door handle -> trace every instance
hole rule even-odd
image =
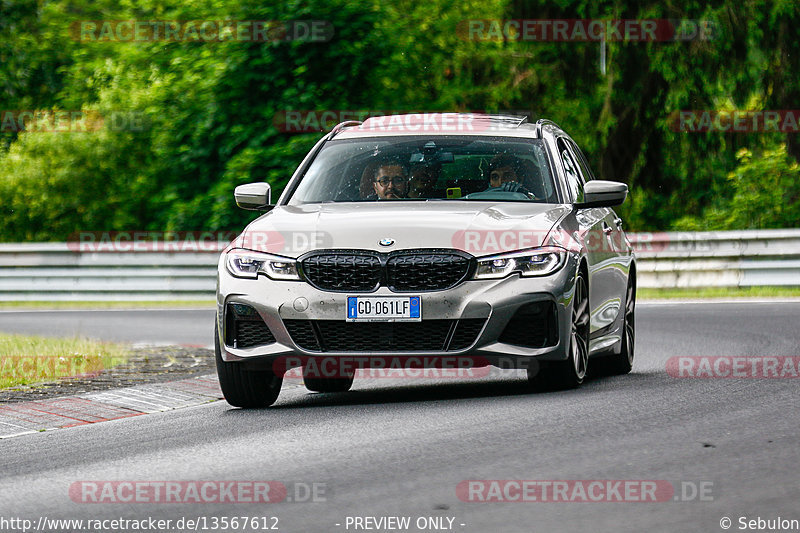
[[[603,227],[603,231],[606,235],[610,235],[613,231],[613,228],[611,227],[604,221],[602,225]]]

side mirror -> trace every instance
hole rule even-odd
[[[269,184],[264,182],[260,182],[241,185],[236,187],[234,195],[237,206],[243,209],[267,211],[271,209],[271,189]]]
[[[593,180],[586,183],[584,187],[584,201],[574,205],[578,208],[607,207],[617,206],[621,204],[625,201],[628,192],[628,188],[626,184],[617,182],[601,180]]]

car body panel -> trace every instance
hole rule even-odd
[[[251,223],[232,246],[296,258],[319,249],[349,249],[382,252],[418,249],[459,249],[476,257],[548,245],[567,249],[565,265],[548,276],[522,278],[518,272],[502,279],[464,281],[453,288],[420,294],[423,317],[441,319],[487,318],[486,323],[473,346],[457,351],[424,353],[481,357],[499,366],[510,361],[521,366],[532,360],[566,360],[569,356],[568,342],[575,277],[581,268],[588,274],[591,323],[590,356],[620,352],[624,319],[625,291],[635,259],[616,213],[609,207],[574,208],[564,169],[558,158],[557,138],[571,139],[553,123],[521,124],[509,119],[502,123],[477,120],[475,132],[459,131],[458,135],[500,136],[544,140],[561,203],[504,202],[455,200],[423,201],[346,202],[286,205],[313,158],[330,138],[344,139],[420,135],[420,130],[397,130],[355,126],[331,132],[320,140],[297,169],[273,210]],[[237,361],[251,366],[268,365],[276,357],[284,355],[319,356],[295,344],[283,321],[293,319],[324,320],[345,320],[347,292],[321,291],[305,281],[275,281],[259,275],[257,279],[236,278],[227,270],[224,252],[220,259],[217,292],[219,343],[223,361]],[[531,348],[499,342],[498,337],[516,311],[530,302],[553,302],[558,313],[558,344],[544,348]],[[226,304],[233,302],[247,304],[255,308],[277,340],[269,345],[240,349],[225,345],[223,333]],[[472,248],[465,238],[467,232],[480,235],[505,232],[517,235],[517,239],[486,241]],[[372,295],[394,295],[387,287],[382,286]],[[354,352],[324,352],[325,356],[352,356]],[[393,240],[389,247],[378,244],[383,239]],[[433,137],[449,133],[424,131]],[[521,246],[519,236],[525,234],[525,246]]]
[[[325,248],[346,248],[382,251],[417,248],[453,248],[465,251],[477,256],[541,246],[553,225],[571,210],[569,206],[554,204],[530,204],[514,202],[486,202],[468,201],[418,202],[397,200],[387,203],[349,202],[295,206],[279,206],[250,224],[233,245],[295,258],[314,249]],[[389,237],[396,242],[389,248],[380,245],[379,240]]]
[[[498,342],[497,338],[508,321],[519,307],[535,301],[555,301],[559,314],[571,312],[570,294],[563,291],[563,287],[568,287],[577,265],[577,254],[571,254],[566,266],[552,276],[523,279],[516,275],[504,279],[467,281],[452,289],[421,294],[423,319],[430,317],[441,319],[476,318],[491,318],[472,348],[458,351],[414,352],[429,355],[454,355],[465,354],[490,358],[501,358],[505,355],[528,357],[539,356],[544,359],[562,360],[566,358],[566,348],[563,340],[569,337],[566,328],[559,331],[558,345],[541,349],[523,348]],[[283,323],[285,319],[341,320],[346,316],[346,298],[351,293],[335,293],[319,290],[302,281],[274,281],[262,279],[250,280],[237,278],[227,273],[223,258],[220,262],[219,288],[217,302],[219,318],[223,316],[227,303],[246,303],[256,309],[275,335],[277,343],[262,348],[248,349],[236,349],[221,343],[224,361],[232,361],[279,355],[321,355],[303,349],[295,344]],[[295,309],[295,302],[302,298],[308,302],[308,308],[302,311]],[[353,356],[352,352],[325,352],[324,356]],[[374,295],[397,295],[382,286]],[[223,322],[220,318],[217,325],[223,338]]]

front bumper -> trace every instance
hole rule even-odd
[[[317,357],[322,356],[390,356],[403,355],[426,356],[469,356],[497,366],[522,368],[533,358],[540,360],[565,360],[568,356],[568,342],[571,324],[571,302],[577,258],[571,253],[562,269],[549,276],[524,278],[515,273],[505,279],[466,281],[451,289],[417,294],[421,298],[422,320],[447,320],[480,319],[486,320],[474,343],[464,349],[411,351],[318,351],[305,349],[294,341],[285,321],[299,320],[314,321],[319,320],[344,322],[346,315],[346,298],[359,293],[338,293],[322,291],[303,281],[274,281],[260,275],[257,280],[232,277],[225,266],[223,253],[218,268],[217,301],[217,324],[222,360],[249,362],[255,366],[281,356]],[[502,342],[500,338],[511,320],[522,307],[535,302],[553,303],[557,340],[547,346],[537,348]],[[236,348],[225,344],[225,315],[227,306],[232,303],[247,304],[255,309],[271,331],[275,341],[269,344],[247,348]],[[369,295],[397,295],[384,286]]]

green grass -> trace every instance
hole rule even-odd
[[[217,303],[213,300],[176,300],[172,301],[16,301],[0,302],[0,309],[18,310],[31,309],[129,309],[154,308],[174,308],[179,307],[184,308],[213,309]]]
[[[0,388],[5,388],[73,377],[82,377],[95,375],[102,370],[125,362],[127,358],[127,350],[121,345],[78,338],[51,338],[0,333]]]
[[[713,288],[688,288],[666,289],[653,289],[641,288],[637,289],[637,299],[700,299],[723,298],[771,298],[800,297],[800,287],[749,287],[745,288],[727,287]]]

